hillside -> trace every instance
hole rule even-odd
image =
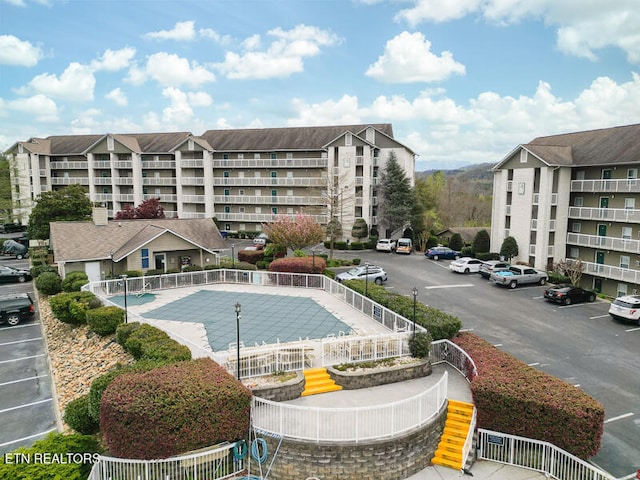
[[[416,179],[420,179],[425,178],[434,173],[441,171],[447,177],[454,177],[461,182],[472,184],[476,187],[474,190],[488,195],[492,194],[493,176],[491,169],[495,163],[481,163],[457,169],[447,170],[429,170],[415,173]]]

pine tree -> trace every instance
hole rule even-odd
[[[390,152],[385,168],[381,173],[378,194],[380,204],[377,215],[378,219],[378,224],[390,231],[389,233],[410,223],[414,204],[414,192],[410,184],[410,180],[398,162],[394,152]]]

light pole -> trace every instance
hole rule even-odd
[[[114,256],[114,252],[112,251],[110,251],[111,269],[111,279],[115,278],[114,277],[114,262],[113,258]]]
[[[233,244],[231,245],[232,255],[232,269],[236,268],[235,267],[235,259],[234,261],[235,253],[235,244]]]
[[[240,378],[240,332],[239,328],[241,316],[241,304],[237,303],[235,304],[237,335],[236,349],[237,371],[236,371],[238,381]]]
[[[365,263],[365,296],[368,297],[368,282],[369,266],[369,262]]]
[[[413,287],[413,292],[412,290],[413,296],[413,336],[415,339],[416,329],[416,303],[418,291],[416,287]]]
[[[120,277],[123,279],[124,289],[124,300],[125,320],[124,324],[128,323],[128,319],[127,298],[127,276],[128,275],[124,274]]]
[[[311,249],[312,253],[312,273],[316,273],[315,270],[315,249],[313,248]]]

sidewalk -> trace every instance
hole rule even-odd
[[[439,480],[470,479],[474,477],[477,479],[508,480],[541,480],[547,478],[542,474],[531,470],[509,466],[494,462],[484,461],[476,461],[470,471],[472,476],[465,474],[460,471],[449,468],[438,466],[429,467],[414,475],[405,480]]]

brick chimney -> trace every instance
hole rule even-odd
[[[106,226],[108,223],[108,211],[106,207],[102,207],[94,206],[92,211],[92,215],[93,221],[96,226]]]

